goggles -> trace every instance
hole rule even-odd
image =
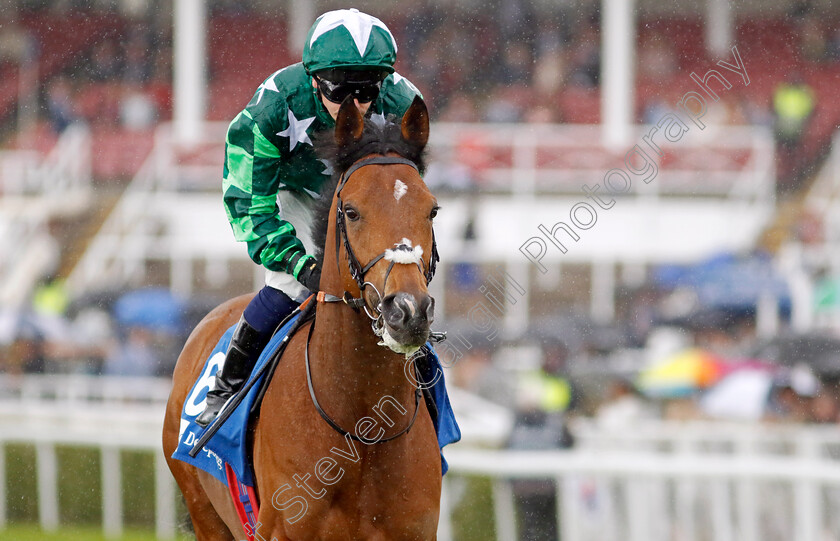
[[[353,72],[343,72],[348,75],[344,77],[339,74],[333,74],[329,79],[318,74],[314,76],[319,89],[324,98],[334,103],[342,103],[349,95],[361,103],[369,103],[377,98],[381,89],[382,82],[388,73],[370,72],[356,72],[353,77]]]

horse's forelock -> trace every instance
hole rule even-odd
[[[330,212],[333,196],[341,176],[351,165],[365,156],[377,154],[384,155],[395,153],[414,162],[422,174],[426,169],[424,148],[418,148],[403,139],[401,133],[401,126],[394,115],[390,115],[383,121],[366,117],[362,137],[353,144],[341,148],[337,145],[333,131],[328,130],[317,135],[314,142],[319,159],[328,161],[333,171],[331,179],[322,186],[320,200],[316,203],[312,230],[314,244],[320,249],[316,255],[319,265],[323,265],[323,253],[328,227],[332,222]]]

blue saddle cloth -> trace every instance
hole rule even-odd
[[[194,384],[183,407],[180,424],[179,443],[172,457],[190,464],[213,475],[223,483],[227,483],[225,463],[229,464],[240,482],[251,487],[256,486],[247,447],[247,429],[251,409],[258,397],[259,381],[252,386],[248,394],[220,429],[194,458],[188,455],[205,429],[195,424],[195,419],[204,409],[207,392],[215,380],[215,374],[222,364],[234,330],[234,325],[221,338],[205,363],[200,376]],[[429,361],[420,376],[425,381],[431,382],[440,370],[440,377],[431,389],[438,411],[435,427],[440,448],[460,440],[461,434],[449,401],[439,359],[433,351],[429,356]],[[257,373],[259,369],[269,361],[298,316],[295,317],[276,333],[258,359],[253,372]],[[446,473],[448,466],[441,454],[442,472]]]

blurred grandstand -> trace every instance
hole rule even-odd
[[[573,431],[582,449],[709,454],[709,448],[774,456],[739,478],[731,464],[692,467],[677,460],[651,476],[664,484],[610,487],[634,474],[627,456],[587,486],[594,464],[549,470],[565,489],[611,504],[574,524],[560,522],[564,540],[590,539],[599,520],[630,526],[629,539],[667,538],[664,525],[632,528],[631,514],[669,513],[667,493],[714,513],[715,524],[684,539],[733,530],[718,499],[730,489],[738,497],[739,539],[781,539],[820,540],[814,527],[840,537],[840,525],[820,515],[836,500],[838,442],[829,431],[808,432],[804,425],[840,423],[840,221],[840,100],[840,6],[829,1],[701,2],[638,0],[631,12],[622,12],[618,2],[430,1],[357,4],[386,22],[400,45],[397,71],[419,87],[432,111],[431,163],[426,179],[444,207],[436,223],[442,261],[434,287],[440,324],[450,332],[450,382],[461,389],[456,409],[474,446],[508,447],[540,400],[531,372],[566,381],[570,399],[542,416],[583,416]],[[0,362],[6,375],[0,394],[10,400],[62,400],[57,381],[43,373],[74,375],[64,386],[90,386],[88,375],[168,377],[185,336],[206,311],[222,300],[257,288],[263,277],[230,234],[219,194],[225,129],[267,75],[299,58],[301,29],[336,2],[147,0],[95,2],[17,0],[0,11]],[[679,381],[670,395],[648,396],[637,378],[654,362],[670,359],[688,348],[703,350],[717,371],[713,382]],[[202,80],[179,80],[178,67],[180,32],[173,10],[189,6],[206,15]],[[712,444],[698,436],[713,425],[681,425],[697,418],[796,423],[766,440],[752,428],[743,441],[730,426]],[[506,540],[518,535],[513,502],[525,484],[494,483],[495,533]],[[726,76],[728,87],[713,79],[702,131],[679,103],[712,68]],[[795,475],[773,479],[780,458],[825,460],[807,467],[833,468],[824,485],[800,483]],[[192,138],[179,132],[184,115],[177,98],[184,86],[201,91],[206,108]],[[534,476],[504,454],[499,471],[479,470],[480,459],[466,454],[454,459],[454,470],[500,477]],[[751,372],[747,385],[759,403],[747,406],[709,388],[729,374]],[[160,379],[142,401],[109,378],[115,395],[83,391],[81,401],[160,403]],[[669,142],[658,136],[659,156],[646,138],[667,115],[682,115],[686,135]],[[748,518],[782,508],[795,499],[797,515],[772,526],[748,523]],[[720,482],[703,497],[683,477],[706,475]],[[608,96],[617,91],[627,101],[624,136]],[[456,476],[446,496],[461,503],[472,488]],[[102,508],[106,531],[119,532],[121,509]],[[648,507],[617,509],[633,494],[653,494]],[[736,47],[748,79],[722,67]],[[616,46],[607,28],[620,28],[618,59],[630,59],[616,83]],[[444,521],[442,538],[487,538],[463,534],[457,522]],[[614,442],[605,435],[633,421],[649,428],[634,435],[618,429]],[[755,488],[772,477],[779,492],[759,499]],[[572,500],[551,510],[567,517],[587,502]],[[615,169],[631,180],[624,190],[608,180]],[[169,536],[168,516],[157,522],[159,535]],[[612,396],[607,390],[624,383],[632,388]]]

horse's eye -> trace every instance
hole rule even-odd
[[[439,207],[434,207],[431,212],[430,215],[430,219],[434,219],[437,215],[438,213]]]
[[[360,216],[357,210],[350,206],[346,206],[344,210],[344,216],[351,221],[357,221]]]

